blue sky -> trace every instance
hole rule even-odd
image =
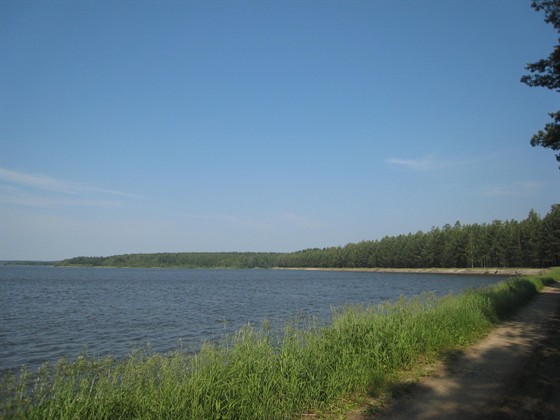
[[[271,1],[263,2],[91,1],[1,1],[0,182],[0,259],[46,259],[142,252],[211,251],[293,251],[313,247],[335,246],[456,223],[488,223],[496,219],[524,219],[532,208],[544,216],[552,204],[560,202],[560,172],[551,150],[530,147],[529,138],[549,120],[547,113],[560,109],[559,95],[543,88],[530,88],[519,82],[526,64],[548,56],[558,35],[526,1]]]

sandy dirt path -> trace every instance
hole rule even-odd
[[[560,283],[547,288],[526,307],[521,310],[514,318],[495,329],[483,340],[447,362],[437,366],[431,375],[422,379],[406,393],[375,415],[352,415],[350,419],[560,419]]]

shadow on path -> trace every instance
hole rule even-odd
[[[361,419],[516,419],[560,419],[560,283],[544,289],[542,293],[512,319],[495,329],[483,340],[464,352],[452,358],[432,375],[423,379],[402,396],[397,399],[380,413]]]

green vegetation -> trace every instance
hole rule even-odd
[[[136,352],[122,361],[110,358],[96,359],[83,355],[75,361],[60,360],[55,366],[44,365],[37,373],[24,372],[4,379],[0,389],[0,417],[53,419],[86,418],[194,418],[221,419],[256,418],[282,419],[298,417],[305,413],[330,411],[346,407],[349,401],[359,401],[363,396],[382,393],[401,372],[426,360],[433,360],[452,350],[466,345],[483,336],[492,327],[531,299],[546,282],[560,281],[560,269],[539,278],[513,278],[493,286],[439,298],[428,295],[375,306],[350,306],[334,311],[332,323],[322,327],[319,322],[295,320],[279,332],[271,331],[267,322],[258,330],[248,326],[218,343],[205,343],[199,352],[191,354],[181,349],[170,355],[153,354],[148,350]]]
[[[12,266],[16,265],[20,266],[53,266],[59,263],[59,261],[42,261],[20,260],[9,260],[7,261],[0,261],[0,266],[4,265],[8,265]]]
[[[351,243],[343,247],[333,247],[321,249],[311,249],[289,253],[174,253],[134,254],[105,257],[80,257],[64,260],[60,265],[71,266],[144,267],[225,268],[268,268],[272,267],[293,268],[318,267],[325,268],[431,268],[487,267],[547,267],[560,265],[560,205],[554,205],[544,219],[532,210],[524,221],[495,221],[490,224],[463,225],[459,222],[439,228],[432,228],[431,232],[386,237],[380,240]]]
[[[560,93],[560,41],[554,48],[549,57],[527,65],[526,69],[531,73],[522,77],[520,80],[530,86],[544,87]],[[549,113],[552,122],[547,123],[543,129],[538,131],[531,139],[531,146],[540,146],[557,151],[556,158],[560,163],[560,111]],[[537,11],[543,10],[545,14],[545,22],[551,24],[560,36],[560,1],[556,0],[533,0],[531,6]]]
[[[148,268],[153,267],[162,268],[166,267],[197,268],[268,268],[273,266],[277,256],[282,254],[272,253],[246,253],[236,252],[208,253],[201,252],[197,253],[168,253],[134,254],[119,255],[107,257],[77,257],[65,260],[57,264],[62,266],[119,267],[141,267]]]

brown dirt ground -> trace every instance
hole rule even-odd
[[[347,417],[353,420],[388,419],[560,419],[560,283],[545,288],[543,292],[513,318],[492,331],[485,339],[461,353],[433,367],[432,373],[412,385],[401,387],[400,395],[381,409],[365,408]]]

